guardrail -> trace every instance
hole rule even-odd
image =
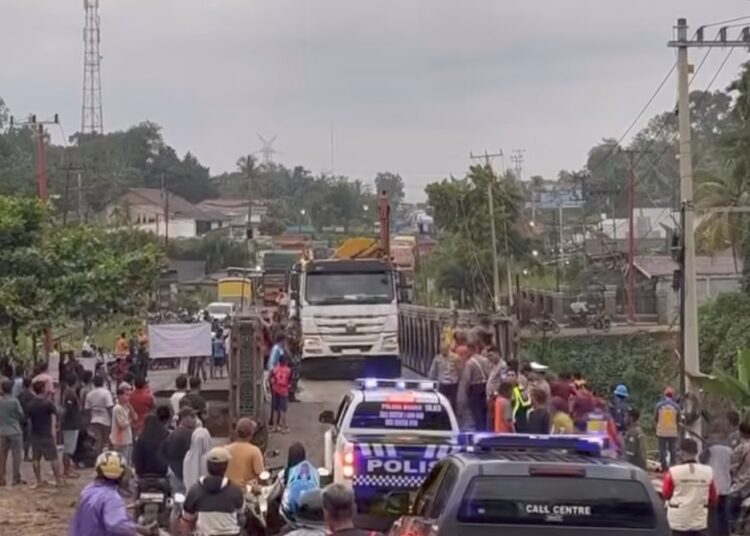
[[[450,327],[464,327],[485,326],[493,331],[502,356],[507,359],[517,356],[517,332],[514,328],[512,319],[506,315],[465,310],[445,309],[403,304],[399,307],[399,335],[403,364],[421,374],[426,375],[434,357],[438,354],[444,330]]]

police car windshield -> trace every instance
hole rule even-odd
[[[391,400],[377,401],[363,401],[356,406],[352,416],[351,428],[374,429],[405,430],[434,431],[452,431],[451,420],[446,408],[437,402],[428,403],[423,401],[395,397]]]
[[[489,476],[475,478],[469,486],[459,509],[459,521],[467,523],[613,528],[650,529],[656,526],[656,514],[647,491],[641,483],[633,481],[559,477],[508,477]]]

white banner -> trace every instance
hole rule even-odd
[[[156,359],[163,358],[193,357],[212,356],[212,335],[211,324],[206,322],[201,323],[177,324],[157,324],[148,326],[149,348],[149,356]]]

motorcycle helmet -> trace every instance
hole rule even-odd
[[[321,489],[312,489],[302,493],[299,499],[298,503],[296,519],[297,523],[303,527],[308,528],[321,528],[325,526],[323,503],[323,493]]]
[[[120,453],[113,451],[105,451],[97,457],[95,464],[95,469],[98,476],[107,480],[118,481],[125,475],[127,468],[127,463],[125,459]]]
[[[618,384],[614,390],[614,395],[623,398],[628,398],[629,396],[629,391],[626,385],[624,384]]]

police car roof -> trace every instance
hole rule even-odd
[[[390,399],[397,399],[401,401],[413,398],[415,402],[422,403],[435,404],[440,403],[439,397],[437,391],[423,390],[399,389],[386,387],[382,388],[367,390],[356,390],[363,393],[363,401],[368,402],[384,402]]]
[[[612,459],[553,450],[503,450],[479,449],[472,452],[466,451],[451,455],[462,465],[469,467],[476,467],[478,474],[493,476],[529,476],[528,468],[533,465],[540,465],[552,469],[547,476],[554,476],[554,468],[560,468],[567,467],[577,467],[585,469],[585,477],[618,480],[631,480],[635,478],[637,469],[632,465]]]

